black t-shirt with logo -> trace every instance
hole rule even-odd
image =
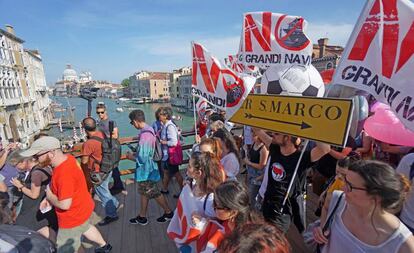
[[[287,156],[283,155],[280,150],[279,146],[275,144],[271,144],[269,148],[270,159],[270,163],[268,167],[268,181],[264,198],[265,202],[278,209],[282,206],[283,200],[288,188],[301,153],[301,151],[299,150]],[[297,178],[301,178],[305,172],[307,168],[311,167],[311,155],[310,151],[304,151],[302,159],[299,166]],[[292,192],[296,191],[292,188]]]

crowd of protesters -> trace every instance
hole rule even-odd
[[[297,137],[244,126],[240,137],[231,131],[232,125],[225,120],[224,113],[208,110],[197,121],[196,143],[193,147],[186,170],[180,170],[181,148],[181,130],[174,121],[172,108],[160,107],[155,113],[156,121],[152,124],[146,122],[146,116],[142,110],[131,111],[129,115],[130,124],[138,130],[136,147],[126,153],[126,158],[136,162],[135,179],[140,197],[140,206],[136,216],[129,219],[131,225],[146,225],[151,222],[148,218],[148,203],[153,198],[163,210],[163,214],[155,220],[163,224],[180,214],[165,200],[168,194],[192,204],[191,225],[204,232],[210,224],[219,224],[222,228],[223,237],[216,240],[217,252],[292,252],[285,235],[291,226],[295,225],[299,232],[310,232],[313,243],[319,252],[331,253],[352,252],[414,252],[414,193],[410,186],[414,176],[414,149],[410,147],[401,147],[379,142],[362,131],[357,141],[350,137],[344,148],[337,148],[324,143],[304,142]],[[36,231],[53,243],[59,252],[82,252],[81,238],[85,237],[96,244],[95,252],[110,252],[112,247],[90,221],[95,205],[92,195],[96,194],[105,211],[105,217],[97,225],[104,226],[118,221],[118,210],[121,206],[115,195],[125,191],[117,165],[107,174],[100,170],[104,154],[103,141],[108,139],[116,141],[119,136],[118,126],[110,123],[105,104],[99,104],[96,108],[98,121],[91,117],[85,118],[82,123],[88,138],[82,147],[80,163],[72,155],[63,153],[60,142],[54,137],[39,135],[28,149],[22,150],[14,142],[0,149],[0,223],[21,225],[32,231]],[[316,214],[321,219],[307,228],[303,220],[303,198],[310,183],[314,194],[318,195],[320,204]],[[170,183],[173,177],[179,186],[179,192],[173,192]],[[199,235],[204,238],[210,235]]]

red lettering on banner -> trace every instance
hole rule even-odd
[[[389,0],[385,1],[381,0],[376,0],[371,9],[368,16],[361,28],[350,53],[348,59],[353,60],[363,61],[367,54],[368,50],[371,45],[373,40],[377,34],[381,24],[381,10],[380,6],[382,1],[383,7],[383,27],[382,50],[381,54],[382,58],[382,75],[388,78],[392,77],[398,51],[399,22],[397,4],[397,0]],[[414,41],[414,23],[412,23],[400,46],[400,55],[395,73],[403,66],[414,53],[414,49],[413,45]]]
[[[271,20],[272,12],[263,12],[262,17],[262,31],[259,31],[258,27],[255,22],[251,14],[246,15],[244,22],[245,44],[245,52],[253,52],[251,33],[252,33],[264,51],[271,51],[271,45],[270,41],[271,35]]]
[[[209,92],[214,93],[216,89],[220,73],[220,69],[218,65],[216,64],[214,60],[212,60],[212,63],[210,71],[209,71],[206,63],[204,54],[202,46],[198,44],[194,44],[193,53],[193,84],[197,84],[196,78],[197,74],[197,65],[200,69],[200,71],[206,88]]]
[[[407,33],[401,44],[400,51],[400,55],[396,71],[397,73],[400,69],[408,60],[414,53],[414,22],[413,22],[410,27],[410,28]]]

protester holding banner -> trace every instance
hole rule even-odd
[[[255,134],[260,138],[269,150],[270,156],[265,172],[263,181],[259,190],[260,195],[264,197],[262,209],[265,220],[275,224],[286,234],[290,226],[292,217],[300,212],[297,204],[293,206],[291,203],[296,203],[296,199],[292,197],[283,207],[284,196],[287,194],[288,186],[293,176],[297,164],[299,161],[298,175],[296,180],[304,175],[306,169],[310,167],[312,163],[318,160],[324,155],[328,153],[330,149],[330,145],[318,142],[314,148],[310,151],[303,151],[303,155],[301,160],[299,160],[301,153],[298,147],[299,143],[299,139],[292,136],[271,132],[271,136],[262,130],[258,129],[254,129]],[[289,196],[295,196],[295,190],[299,190],[299,186],[293,188]]]
[[[223,129],[219,129],[212,135],[215,137],[220,139],[221,143],[222,152],[221,159],[221,163],[223,166],[228,180],[236,180],[236,176],[237,176],[240,170],[240,157],[237,145],[232,135],[227,130]]]
[[[390,165],[379,161],[373,161],[361,160],[350,165],[345,177],[345,192],[335,191],[327,212],[329,214],[334,213],[328,223],[329,232],[323,233],[321,227],[325,225],[326,220],[321,220],[322,226],[314,229],[314,238],[316,242],[327,245],[322,249],[322,253],[357,253],[374,252],[385,253],[394,252],[403,253],[414,252],[414,237],[407,227],[393,214],[400,209],[409,188],[407,180],[396,172]]]
[[[227,181],[217,187],[214,193],[214,203],[213,205],[216,212],[217,219],[219,220],[224,228],[224,235],[230,234],[234,230],[247,223],[262,222],[261,218],[255,212],[251,212],[250,209],[249,196],[247,191],[242,184],[236,181]],[[194,225],[200,227],[201,231],[205,231],[205,228],[209,226],[209,221],[195,213],[192,216],[192,221]],[[217,245],[221,245],[219,241]],[[201,227],[203,224],[206,224],[202,227]]]

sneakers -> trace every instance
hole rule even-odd
[[[108,253],[112,250],[112,246],[108,243],[107,244],[101,247],[95,248],[95,253]]]
[[[161,217],[157,218],[157,222],[162,223],[166,222],[172,219],[172,218],[174,214],[173,212],[169,212],[171,213],[166,214],[168,213],[164,213]]]
[[[119,219],[119,217],[118,216],[114,217],[110,217],[108,216],[106,217],[101,221],[97,224],[100,226],[104,226],[113,222]]]
[[[133,225],[138,224],[143,225],[143,226],[148,224],[148,219],[145,217],[138,216],[129,220],[130,224],[135,224]]]

